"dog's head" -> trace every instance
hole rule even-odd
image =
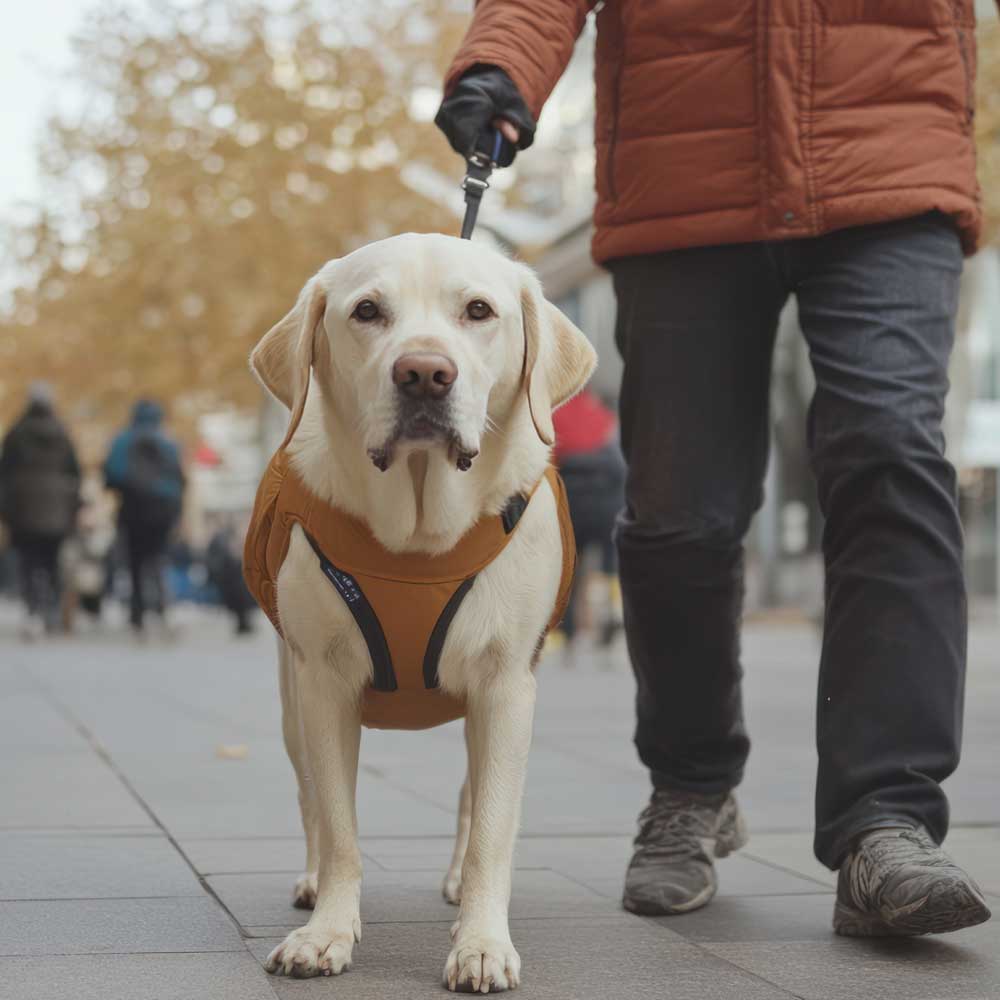
[[[409,451],[443,448],[459,470],[469,468],[489,427],[502,428],[520,399],[526,401],[537,436],[548,446],[553,442],[552,410],[579,390],[592,373],[597,358],[587,339],[561,312],[545,300],[538,281],[529,269],[484,246],[446,236],[407,234],[371,244],[326,266],[306,284],[292,310],[267,333],[251,354],[251,366],[262,384],[292,411],[287,442],[300,421],[310,383],[319,387],[324,403],[355,424],[363,449],[381,470]]]

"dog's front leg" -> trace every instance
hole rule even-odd
[[[282,639],[279,649],[279,685],[282,709],[282,730],[286,750],[296,775],[301,818],[306,842],[306,870],[296,882],[293,892],[293,906],[302,909],[313,909],[317,897],[319,851],[318,808],[315,789],[309,772],[296,687],[297,679],[293,652],[289,644]]]
[[[535,679],[528,669],[505,676],[503,672],[473,686],[468,695],[468,741],[472,804],[472,823],[462,871],[461,907],[444,973],[444,981],[450,990],[499,991],[514,988],[519,983],[520,959],[511,941],[508,920],[512,861],[530,744],[535,695]]]
[[[349,968],[354,944],[361,937],[359,906],[362,868],[357,839],[355,796],[360,735],[360,712],[357,696],[322,657],[316,664],[295,657],[296,687],[304,745],[318,805],[319,849],[318,893],[315,907],[307,925],[293,932],[267,957],[266,970],[298,977],[338,974]]]

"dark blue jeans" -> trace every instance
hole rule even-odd
[[[947,217],[932,214],[795,241],[697,248],[618,260],[611,265],[619,307],[616,339],[625,362],[621,400],[622,443],[629,465],[627,502],[617,529],[627,638],[638,684],[636,747],[657,784],[710,793],[737,786],[750,748],[742,713],[739,635],[743,589],[743,540],[761,497],[769,442],[769,378],[778,315],[789,294],[795,294],[817,384],[808,419],[808,445],[825,522],[826,610],[819,679],[817,729],[816,854],[835,869],[857,834],[888,819],[920,823],[940,842],[947,830],[949,806],[939,785],[959,760],[967,630],[962,548],[954,471],[943,455],[942,421],[962,261],[958,237]]]

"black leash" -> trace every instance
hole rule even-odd
[[[461,230],[461,239],[471,239],[476,222],[480,205],[484,192],[489,186],[488,180],[499,158],[503,138],[500,132],[496,130],[491,158],[485,152],[475,151],[467,159],[467,171],[461,186],[465,193],[466,210]]]

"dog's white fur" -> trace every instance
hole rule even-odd
[[[264,385],[293,411],[287,448],[297,471],[315,494],[365,521],[389,551],[443,552],[451,549],[480,516],[498,513],[512,493],[529,489],[544,475],[553,435],[550,411],[580,389],[593,370],[596,355],[583,335],[545,299],[531,270],[483,246],[443,236],[410,234],[375,243],[327,265],[309,281],[291,312],[268,333],[253,352],[251,366]],[[561,567],[561,546],[554,495],[543,481],[504,552],[480,574],[449,630],[439,666],[441,687],[467,700],[468,776],[461,792],[457,844],[443,887],[445,898],[461,906],[443,976],[449,989],[502,990],[517,986],[521,963],[509,936],[508,917],[512,858],[531,734],[535,689],[532,667],[538,642],[555,602]],[[371,662],[363,638],[345,604],[324,578],[308,542],[296,527],[276,587],[284,638],[279,655],[284,737],[296,773],[307,848],[306,872],[294,887],[297,906],[315,906],[307,924],[289,935],[268,957],[267,969],[297,976],[340,973],[350,965],[354,942],[359,941],[361,869],[355,809],[361,694],[371,679]],[[447,355],[459,370],[450,395],[451,438],[413,441],[399,438],[398,390],[390,377],[395,358],[417,351]],[[362,323],[353,311],[364,298],[377,302],[384,319]],[[492,306],[493,317],[475,322],[465,313],[468,302],[479,299]],[[456,468],[455,450],[478,455],[467,472]],[[370,454],[389,455],[388,469],[379,471]]]

